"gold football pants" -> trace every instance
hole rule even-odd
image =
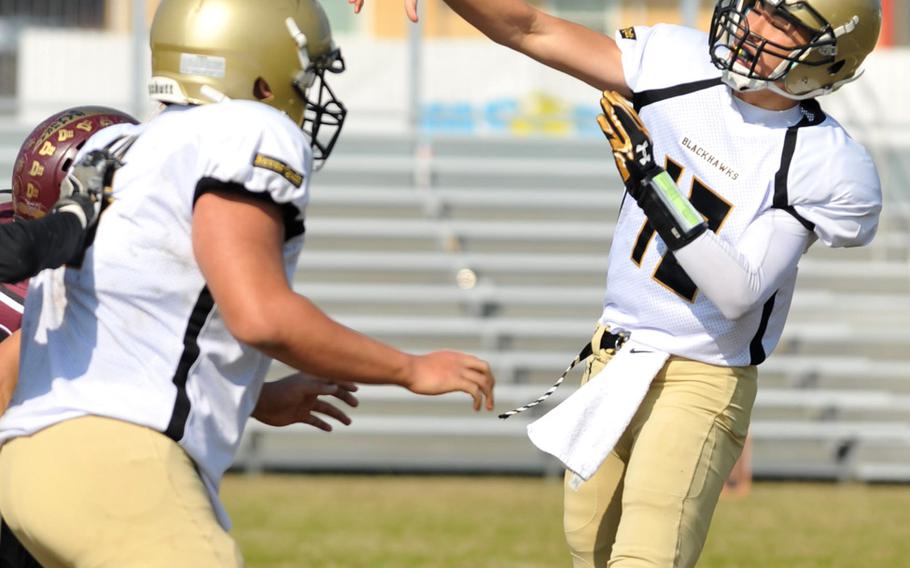
[[[159,432],[119,420],[88,416],[62,422],[29,436],[13,439],[0,447],[0,509],[15,535],[45,568],[80,567],[107,568],[236,567],[244,564],[235,543],[216,521],[210,500],[192,462],[179,445]]]
[[[575,568],[688,568],[695,565],[705,542],[711,518],[725,480],[741,452],[747,433],[756,392],[757,368],[715,366],[672,356],[653,381],[639,409],[614,449],[596,473],[586,482],[567,472],[564,489],[564,528]],[[603,368],[613,354],[612,350],[595,350],[582,380],[586,382]],[[597,346],[604,329],[599,327],[592,343]]]

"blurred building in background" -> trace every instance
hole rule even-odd
[[[427,131],[559,135],[592,134],[590,113],[595,107],[596,95],[572,81],[485,41],[439,0],[426,0],[421,3],[422,22],[418,29],[407,24],[401,0],[368,0],[362,15],[355,15],[345,0],[324,0],[337,40],[348,58],[350,72],[340,78],[340,88],[353,112],[350,128],[382,130],[420,125]],[[103,103],[143,115],[151,111],[144,96],[147,63],[146,30],[159,0],[0,0],[0,113],[28,123],[70,104]],[[542,8],[605,33],[627,25],[668,22],[707,27],[714,2],[703,0],[537,0]],[[906,45],[910,40],[910,4],[893,0],[883,0],[886,18],[881,47]]]

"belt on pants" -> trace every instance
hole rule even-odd
[[[535,400],[512,410],[499,414],[499,419],[506,419],[512,416],[523,412],[540,404],[555,392],[565,379],[568,373],[578,364],[592,355],[595,350],[593,341],[586,343],[579,353],[555,382],[548,390]],[[611,349],[618,350],[629,338],[629,333],[621,333],[613,334],[608,331],[604,331],[598,342],[597,350]]]

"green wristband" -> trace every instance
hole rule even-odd
[[[687,232],[705,221],[703,216],[696,210],[687,197],[681,194],[677,186],[670,176],[666,171],[662,171],[651,179],[657,195],[677,222],[683,232]]]

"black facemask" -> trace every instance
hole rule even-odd
[[[337,98],[325,79],[325,72],[336,74],[345,71],[345,62],[337,48],[325,58],[331,62],[323,66],[316,62],[315,80],[308,89],[295,82],[294,87],[305,102],[305,112],[301,128],[310,137],[314,158],[314,168],[320,169],[335,146],[347,114],[347,109]]]
[[[711,58],[716,67],[753,79],[764,81],[781,81],[796,63],[807,65],[827,65],[833,62],[836,42],[830,26],[810,5],[801,1],[795,5],[773,5],[762,0],[720,0],[716,5],[712,19],[709,41]],[[805,30],[810,40],[800,46],[784,45],[772,41],[751,32],[746,15],[757,6],[774,13],[774,18]],[[788,64],[779,66],[770,72],[760,73],[756,68],[764,53]],[[813,62],[802,59],[808,50],[830,46],[830,55]],[[793,9],[804,10],[816,24],[810,27],[792,14]],[[821,48],[820,53],[827,51]]]

